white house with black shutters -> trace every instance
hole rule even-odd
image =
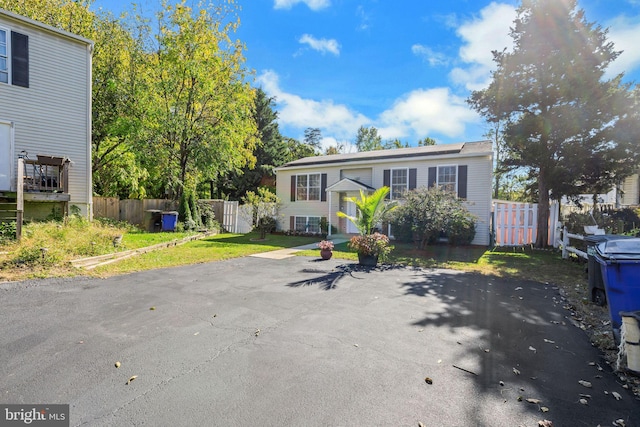
[[[24,219],[43,217],[55,210],[65,210],[74,205],[85,215],[90,215],[92,198],[91,169],[91,59],[93,43],[89,40],[10,12],[0,9],[0,215],[0,221],[6,219],[12,203],[21,207],[24,201]]]
[[[360,190],[371,192],[383,186],[391,188],[390,199],[401,201],[405,192],[418,187],[430,187],[436,185],[454,192],[463,200],[470,211],[477,216],[476,235],[472,243],[478,245],[489,245],[493,156],[491,141],[482,141],[411,148],[384,150],[302,158],[284,165],[277,169],[277,194],[283,204],[277,229],[316,232],[320,232],[320,223],[323,218],[341,234],[353,234],[359,231],[347,220],[337,217],[336,212],[341,211],[355,216],[355,206],[344,198],[359,195]]]

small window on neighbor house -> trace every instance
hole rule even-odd
[[[296,176],[296,200],[301,201],[307,200],[312,201],[319,201],[321,198],[321,174],[304,174]]]
[[[8,37],[8,31],[0,28],[0,83],[9,83],[9,60]]]
[[[390,189],[391,195],[391,199],[394,200],[403,198],[405,193],[408,191],[409,184],[408,173],[408,169],[391,169],[391,184]]]
[[[437,181],[437,185],[443,190],[456,193],[457,191],[457,166],[438,166]]]

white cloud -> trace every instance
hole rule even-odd
[[[307,5],[310,9],[315,10],[319,10],[327,7],[331,4],[330,0],[274,0],[274,9],[290,9],[298,3],[303,3]]]
[[[381,126],[379,130],[384,139],[399,138],[410,136],[421,138],[435,134],[442,134],[448,137],[461,137],[464,133],[466,124],[478,122],[478,116],[465,104],[465,99],[452,94],[448,88],[436,88],[432,89],[420,89],[412,91],[401,99],[396,101],[392,107],[381,114],[380,119]]]
[[[444,54],[433,51],[430,47],[419,44],[414,44],[411,49],[413,54],[421,57],[429,63],[432,67],[436,66],[447,65],[448,63],[448,59]]]
[[[302,130],[309,127],[320,128],[327,138],[331,137],[337,140],[348,140],[354,138],[359,127],[367,124],[371,121],[360,113],[350,110],[347,106],[335,103],[331,100],[324,100],[318,101],[304,98],[284,91],[280,88],[278,75],[273,70],[266,70],[257,79],[267,94],[275,96],[279,114],[279,121],[283,126],[287,126]]]
[[[613,42],[616,51],[624,51],[608,68],[606,74],[606,78],[611,78],[622,72],[629,73],[636,69],[640,66],[640,49],[636,47],[637,40],[640,40],[640,22],[633,22],[629,18],[621,16],[607,23],[609,30],[609,40]]]
[[[334,39],[317,39],[309,34],[305,34],[299,39],[299,43],[303,44],[307,44],[311,49],[318,51],[324,54],[328,52],[334,55],[339,56],[340,52],[340,46],[338,42]]]
[[[366,13],[362,5],[359,5],[356,10],[356,16],[360,19],[360,23],[357,28],[359,30],[364,31],[369,29],[370,27],[370,18],[371,20],[370,14]]]
[[[516,8],[510,5],[493,2],[480,11],[480,16],[464,23],[458,27],[457,33],[464,43],[459,51],[460,60],[467,65],[460,67],[456,67],[450,72],[450,77],[455,84],[463,85],[469,90],[476,90],[487,86],[490,81],[490,73],[495,67],[493,60],[492,51],[506,48],[510,51],[514,43],[509,35],[509,29],[516,16]]]

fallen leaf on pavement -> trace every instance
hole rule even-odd
[[[549,411],[549,408],[544,406],[543,406],[541,407],[540,408],[541,412],[545,413]]]
[[[117,361],[118,362],[114,362],[116,363],[114,364],[116,368],[119,368],[121,366],[121,362]]]
[[[540,420],[542,421],[538,421],[538,427],[553,427],[553,423],[551,421],[547,420]]]
[[[578,383],[585,387],[590,388],[592,387],[592,384],[590,382],[582,380],[579,380]]]
[[[587,399],[583,398],[579,399],[579,402],[584,405],[587,405],[588,403]]]
[[[520,375],[521,372],[517,369],[515,368],[513,368],[513,371],[515,375]]]
[[[128,385],[137,378],[137,375],[134,375],[130,377],[126,383],[126,385]]]
[[[426,383],[428,384],[432,384],[433,382],[433,381],[430,377],[426,377],[425,380]]]
[[[622,398],[622,397],[619,393],[615,392],[610,393],[613,395],[616,400],[621,400]]]
[[[157,307],[154,306],[150,307],[149,311],[150,310],[156,310],[156,308]]]
[[[534,353],[538,351],[532,346],[529,346],[529,350],[534,352]]]
[[[542,401],[539,399],[531,398],[527,398],[526,400],[527,402],[535,404],[538,404]]]

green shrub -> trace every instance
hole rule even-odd
[[[474,239],[476,217],[464,206],[463,201],[457,198],[455,194],[440,189],[436,187],[428,188],[422,187],[406,193],[404,202],[393,211],[389,218],[393,228],[393,234],[399,241],[414,242],[419,248],[423,248],[427,245],[435,242],[442,236],[447,237],[450,244],[455,245],[469,244]]]
[[[0,222],[0,243],[3,243],[9,241],[15,240],[16,236],[16,222]]]

